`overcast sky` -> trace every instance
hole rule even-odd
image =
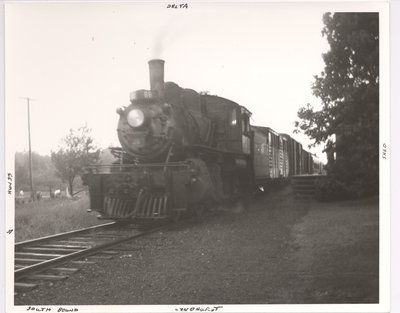
[[[12,140],[16,152],[28,150],[27,117],[26,101],[21,97],[29,97],[35,99],[31,103],[31,123],[32,149],[41,154],[47,154],[57,149],[60,139],[67,134],[69,129],[87,124],[92,129],[95,140],[103,148],[113,145],[119,145],[116,131],[118,116],[114,111],[118,107],[129,104],[129,92],[138,89],[149,89],[148,60],[152,58],[161,58],[165,60],[165,81],[175,81],[180,86],[214,94],[230,99],[246,107],[253,113],[252,124],[272,127],[277,132],[290,134],[306,146],[310,141],[304,136],[292,134],[298,109],[309,102],[317,106],[320,100],[313,98],[310,87],[314,76],[323,70],[322,53],[329,49],[325,38],[321,36],[323,12],[330,11],[339,5],[315,3],[308,4],[238,3],[227,4],[189,3],[189,9],[166,9],[166,3],[62,3],[11,3],[6,6],[6,93],[7,119],[13,121]],[[355,5],[358,11],[368,9],[374,4],[360,3]],[[349,4],[345,10],[354,11],[355,6]],[[320,155],[321,149],[310,149]]]

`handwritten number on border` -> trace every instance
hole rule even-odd
[[[386,143],[383,144],[382,157],[383,159],[387,159],[387,147]]]
[[[186,3],[182,3],[184,4],[168,4],[166,8],[171,9],[188,9],[188,4]]]
[[[7,177],[8,189],[8,194],[11,195],[12,193],[13,179],[13,175],[10,173],[9,172]]]

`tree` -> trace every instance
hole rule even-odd
[[[75,178],[83,173],[84,167],[97,162],[100,151],[95,145],[92,137],[91,136],[91,130],[85,126],[73,131],[71,128],[68,135],[62,139],[62,143],[57,152],[52,152],[51,157],[52,160],[56,169],[57,174],[63,181],[68,183],[70,193],[74,196],[73,189],[73,185]]]
[[[328,174],[336,175],[349,185],[358,186],[362,193],[378,192],[379,183],[379,59],[379,13],[326,13],[323,17],[324,27],[321,34],[326,37],[331,49],[322,56],[325,63],[324,71],[318,76],[314,76],[315,80],[312,86],[312,93],[322,101],[322,110],[316,110],[309,104],[299,110],[298,115],[300,122],[295,122],[296,131],[302,130],[307,135],[314,140],[313,145],[323,143],[328,157]]]
[[[33,177],[35,189],[43,191],[60,185],[61,181],[58,177],[55,176],[55,168],[49,155],[42,156],[35,152],[32,152],[32,167]],[[27,152],[15,152],[15,187],[17,191],[22,190],[30,190],[29,171],[29,156]]]

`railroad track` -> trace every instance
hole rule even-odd
[[[72,273],[80,270],[74,267],[70,267],[71,264],[75,265],[84,264],[93,264],[94,262],[86,258],[94,255],[98,258],[111,258],[113,254],[117,254],[120,252],[107,250],[109,248],[143,235],[163,229],[166,225],[144,229],[134,225],[124,224],[112,222],[105,224],[32,240],[21,242],[15,244],[15,261],[14,265],[15,281],[15,291],[29,290],[34,288],[38,285],[34,281],[51,280],[62,280],[67,278],[66,274]],[[67,267],[63,266],[67,262]]]

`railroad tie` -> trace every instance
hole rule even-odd
[[[109,255],[92,255],[87,257],[89,258],[88,259],[92,260],[93,259],[110,259],[113,257]]]
[[[59,257],[64,255],[61,254],[43,254],[39,253],[25,252],[15,252],[15,257],[24,257],[43,258],[45,259]]]
[[[75,268],[51,268],[49,269],[48,270],[48,271],[52,271],[64,273],[73,273],[79,271],[79,269]]]
[[[118,245],[120,246],[113,247],[113,249],[121,251],[128,251],[126,250],[136,251],[140,249],[136,248],[132,248],[132,246],[128,245]]]
[[[26,263],[39,263],[45,261],[44,259],[39,259],[23,258],[15,258],[15,262]]]
[[[39,247],[48,248],[58,248],[75,249],[85,249],[89,247],[87,246],[79,245],[72,245],[64,244],[66,245],[56,244],[43,244]]]
[[[37,287],[39,285],[31,283],[15,282],[14,285],[16,291],[26,291],[31,290]]]
[[[115,251],[105,250],[107,251],[101,251],[102,254],[106,254],[113,255],[119,254],[119,252]]]
[[[41,252],[56,252],[71,253],[77,251],[81,251],[81,249],[71,249],[57,248],[33,247],[28,247],[24,248],[24,251]]]
[[[61,275],[57,275],[39,274],[33,274],[35,275],[30,275],[26,277],[25,278],[25,279],[34,280],[46,280],[53,281],[64,280],[68,278],[68,276]]]
[[[78,239],[69,239],[71,240],[57,241],[57,244],[75,245],[77,245],[86,247],[90,246],[88,245],[88,241],[78,241]]]
[[[74,260],[76,261],[71,261],[72,264],[76,264],[91,265],[96,264],[96,262],[95,261],[83,260]]]
[[[92,236],[88,236],[90,237],[84,235],[80,235],[80,237],[75,237],[70,239],[73,240],[81,240],[96,239]]]

